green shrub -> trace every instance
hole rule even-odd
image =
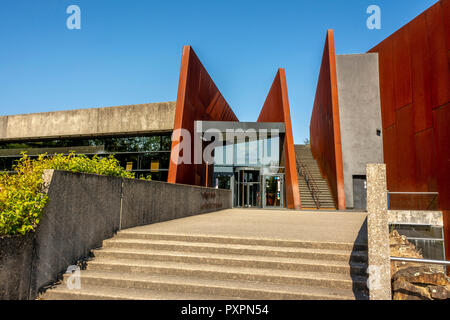
[[[31,159],[24,153],[22,157],[14,168],[17,174],[9,174],[0,172],[0,236],[9,235],[24,235],[35,230],[38,224],[45,206],[49,200],[47,195],[44,191],[45,188],[42,176],[44,169],[50,169],[61,170],[82,173],[94,174],[118,177],[134,178],[134,174],[121,167],[119,161],[112,156],[105,158],[100,158],[96,155],[91,159],[84,155],[69,154],[68,156],[60,155],[51,156],[41,155],[35,160]]]

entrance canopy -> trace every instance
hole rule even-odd
[[[278,132],[278,134],[285,134],[285,124],[281,122],[238,122],[216,121],[195,121],[195,129],[197,133],[204,133],[208,131],[214,130],[218,130],[222,133],[226,133],[228,131],[233,131],[240,137],[244,136],[247,133],[254,131],[258,133],[267,132],[268,134]]]

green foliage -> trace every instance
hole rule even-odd
[[[51,169],[69,171],[77,173],[83,173],[103,175],[118,177],[134,178],[134,174],[121,167],[119,161],[112,156],[105,158],[100,158],[96,155],[91,159],[84,155],[79,155],[71,154],[67,156],[62,155],[48,156],[45,154],[39,156],[36,160],[31,159],[24,153],[15,168],[16,174],[0,173],[0,236],[7,235],[22,235],[35,230],[38,224],[45,206],[49,200],[45,190],[45,186],[42,176],[45,169]]]

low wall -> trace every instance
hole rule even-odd
[[[0,238],[0,300],[21,300],[28,299],[30,286],[30,275],[32,262],[33,240],[33,234],[25,236],[17,236]]]
[[[388,213],[389,224],[417,224],[438,226],[443,227],[443,213],[440,211],[425,211],[393,210],[389,210]]]
[[[110,238],[119,230],[144,225],[225,209],[232,207],[232,191],[194,186],[100,176],[48,170],[44,176],[49,183],[48,192],[50,201],[45,210],[34,237],[16,237],[0,239],[0,299],[35,299],[40,288],[55,281],[60,273],[65,272],[68,266],[89,255],[90,250],[101,246],[103,240]]]

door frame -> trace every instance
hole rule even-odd
[[[233,198],[236,192],[237,196],[233,204],[233,207],[240,208],[262,208],[262,191],[261,172],[260,168],[248,167],[235,167],[235,174],[237,174],[237,179],[235,179],[233,174]],[[250,201],[250,185],[259,186],[259,202],[256,198],[256,206],[251,207],[247,206]],[[243,172],[249,172],[247,171],[258,172],[258,181],[254,182],[244,182]],[[245,192],[245,197],[241,200],[242,196]],[[244,203],[245,199],[247,199],[247,203]],[[239,204],[242,203],[242,205]]]
[[[262,190],[262,208],[269,208],[273,209],[278,208],[283,208],[285,207],[284,202],[285,204],[285,174],[283,173],[276,173],[272,174],[266,174],[262,176],[262,182],[261,180]],[[279,177],[280,179],[280,205],[278,206],[270,206],[266,205],[266,178],[268,177]]]

